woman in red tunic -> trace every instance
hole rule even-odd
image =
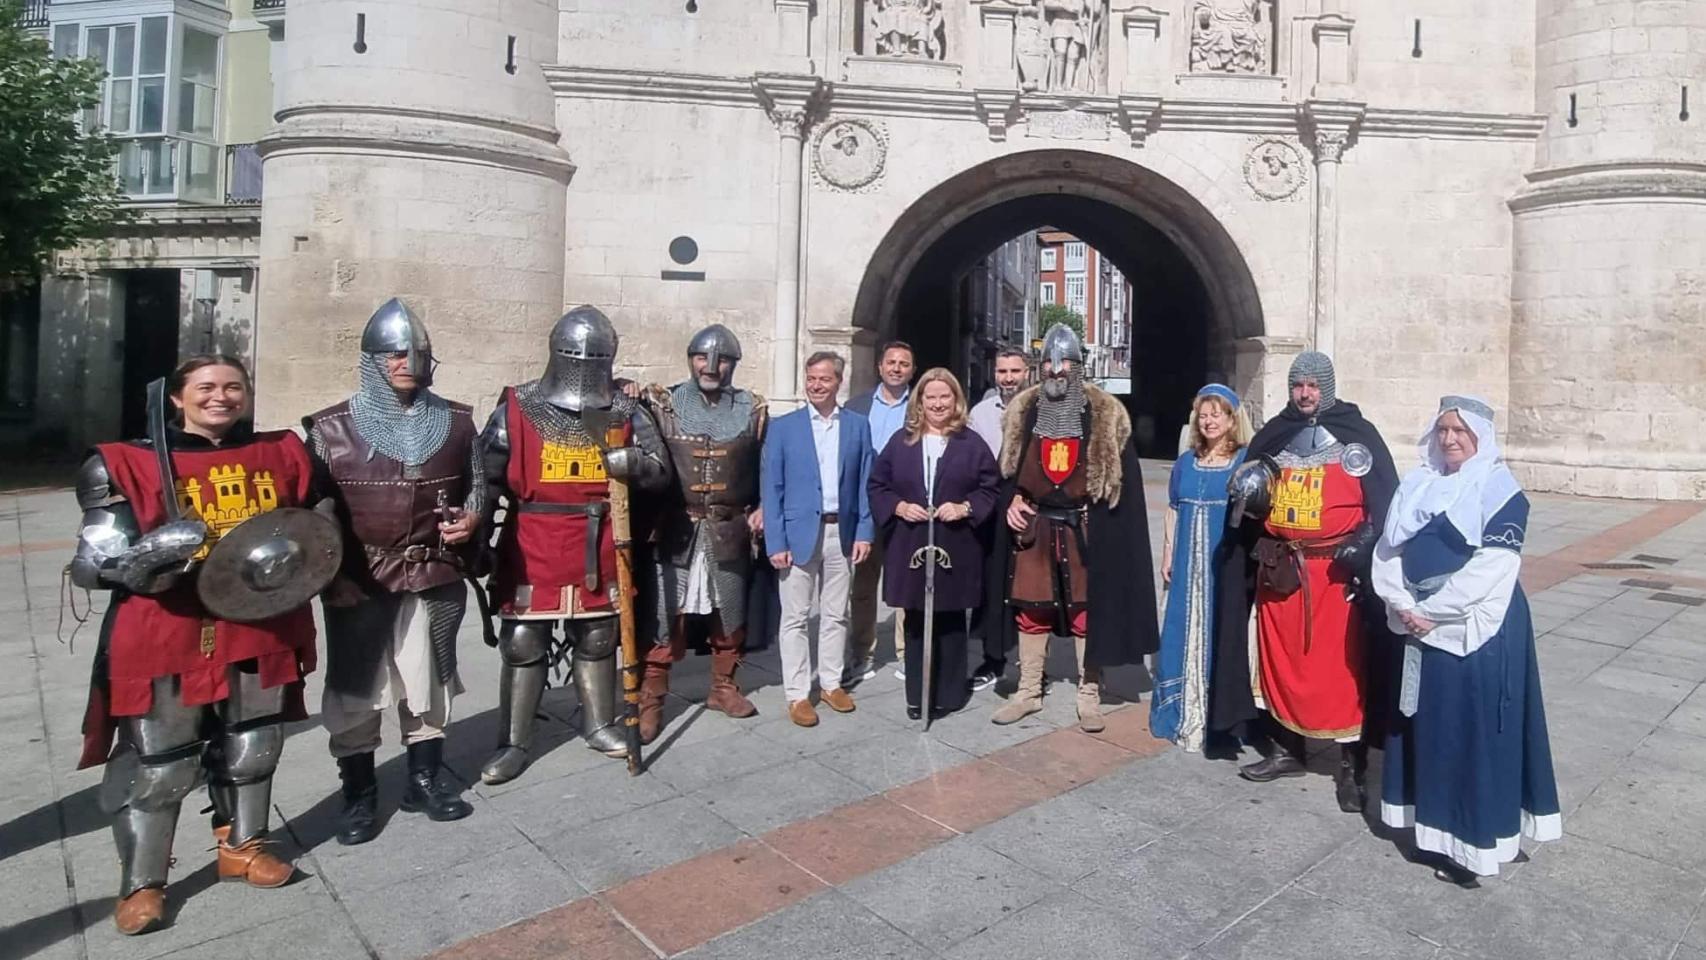
[[[103,792],[121,861],[120,897],[114,920],[121,933],[138,934],[159,927],[165,913],[164,894],[180,803],[207,770],[219,877],[271,888],[287,883],[295,869],[265,849],[271,781],[283,744],[283,721],[303,718],[302,681],[315,665],[315,628],[307,605],[265,622],[239,623],[216,619],[202,607],[195,590],[194,565],[223,533],[260,512],[309,504],[311,471],[305,447],[293,432],[252,430],[250,377],[240,360],[220,354],[186,360],[169,379],[170,398],[179,415],[166,427],[177,509],[170,517],[157,453],[149,441],[102,444],[83,463],[76,483],[83,524],[70,576],[80,587],[113,591],[93,669],[80,767],[107,763]]]

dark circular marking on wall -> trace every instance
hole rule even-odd
[[[678,264],[685,265],[693,263],[699,255],[699,249],[697,243],[689,236],[678,236],[671,241],[668,249],[670,257]]]

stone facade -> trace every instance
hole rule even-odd
[[[1700,240],[1706,217],[1698,124],[1677,121],[1679,87],[1706,55],[1706,4],[1603,0],[1435,0],[1419,10],[1371,0],[1088,0],[950,0],[926,7],[935,38],[921,56],[870,37],[872,6],[859,0],[805,0],[640,4],[625,0],[292,0],[275,68],[283,109],[266,145],[259,364],[266,420],[280,424],[348,389],[353,338],[371,307],[397,294],[425,313],[445,361],[443,391],[480,403],[540,363],[545,330],[567,302],[601,305],[625,334],[620,363],[644,380],[678,377],[685,336],[708,321],[729,324],[746,346],[743,378],[781,404],[796,400],[798,359],[818,347],[851,352],[854,390],[869,383],[875,343],[904,332],[897,311],[914,268],[971,229],[1007,229],[984,249],[1045,221],[1027,221],[1042,200],[1070,203],[1081,223],[1050,222],[1089,237],[1134,279],[1136,351],[1145,341],[1145,299],[1169,279],[1141,266],[1162,248],[1201,284],[1207,360],[1269,416],[1282,405],[1289,357],[1313,344],[1336,355],[1344,395],[1363,404],[1403,459],[1439,393],[1475,391],[1499,405],[1515,462],[1533,487],[1594,494],[1706,497],[1706,446],[1684,426],[1705,415]],[[1032,34],[1063,19],[1090,24],[1049,50],[1084,50],[1066,85],[1029,80],[1049,64]],[[351,48],[357,16],[365,16],[366,53]]]

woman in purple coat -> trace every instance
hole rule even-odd
[[[967,683],[967,610],[983,603],[983,549],[981,531],[993,512],[999,484],[998,468],[986,442],[967,429],[967,404],[961,385],[947,369],[935,368],[924,373],[912,390],[904,429],[893,436],[872,467],[868,488],[872,519],[885,530],[884,599],[891,607],[904,610],[906,695],[908,717],[920,717],[927,544],[931,517],[935,519],[936,566],[934,588],[931,712],[939,716],[963,707],[970,693]]]

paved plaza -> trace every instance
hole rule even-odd
[[[1056,643],[1046,711],[1010,728],[990,725],[993,690],[925,733],[904,718],[901,686],[888,669],[856,690],[858,710],[801,730],[786,720],[773,647],[742,672],[761,714],[740,722],[695,707],[709,680],[703,659],[678,668],[670,719],[642,778],[584,748],[572,734],[576,699],[566,687],[548,692],[535,765],[514,784],[471,787],[474,816],[443,826],[396,810],[405,766],[389,720],[380,767],[384,834],[367,846],[342,848],[330,839],[339,805],[337,772],[317,723],[293,726],[276,784],[274,836],[302,870],[297,882],[273,892],[217,883],[201,793],[184,804],[166,930],[131,940],[111,925],[118,865],[97,799],[100,770],[73,770],[97,620],[77,626],[60,599],[77,518],[69,491],[0,496],[0,958],[356,960],[363,957],[750,958],[1310,958],[1616,958],[1706,960],[1706,516],[1701,506],[1535,496],[1523,573],[1533,604],[1566,836],[1472,892],[1438,882],[1366,821],[1337,811],[1325,755],[1308,777],[1257,786],[1237,779],[1233,764],[1189,756],[1147,735],[1147,675],[1131,668],[1108,677],[1110,708],[1108,731],[1092,738],[1073,728],[1070,649]],[[497,660],[471,621],[462,630],[464,682],[446,758],[466,784],[494,742]],[[1147,464],[1151,507],[1163,501],[1162,464]]]

